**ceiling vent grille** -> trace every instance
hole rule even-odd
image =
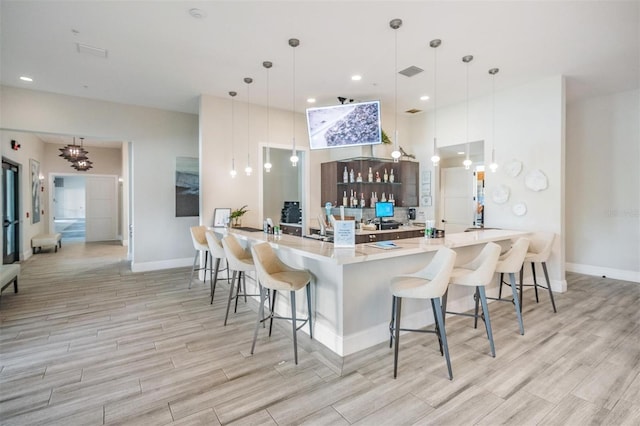
[[[80,43],[77,43],[77,49],[78,53],[85,54],[87,54],[107,59],[108,54],[107,50],[102,48],[92,46]]]
[[[416,66],[411,66],[407,68],[398,72],[401,74],[407,77],[412,77],[424,71],[424,70]]]

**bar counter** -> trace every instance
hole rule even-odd
[[[395,276],[415,272],[427,264],[440,247],[445,246],[458,252],[457,264],[465,263],[479,253],[485,243],[496,242],[507,248],[512,240],[529,232],[502,230],[482,230],[448,235],[444,238],[428,239],[424,237],[394,240],[398,248],[382,249],[369,244],[359,244],[352,248],[334,248],[332,243],[288,235],[276,236],[259,232],[249,232],[231,229],[227,231],[216,229],[220,233],[231,232],[247,246],[258,242],[267,241],[273,246],[282,260],[293,267],[307,269],[313,274],[312,301],[314,321],[314,338],[341,357],[346,356],[388,340],[388,327],[391,311],[390,279]],[[407,299],[406,308],[403,304],[403,327],[418,328],[433,323],[433,318],[429,304]],[[473,308],[472,289],[455,286],[450,289],[448,301],[452,310],[467,310]],[[286,298],[281,297],[276,308],[279,313],[286,313],[289,308]],[[301,294],[297,306],[302,307],[306,306]],[[306,317],[306,312],[301,309],[300,317]],[[303,332],[308,333],[308,328],[301,328]],[[490,288],[487,293],[491,294],[494,289]]]

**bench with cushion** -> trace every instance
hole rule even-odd
[[[20,273],[20,265],[16,263],[12,264],[6,264],[0,265],[0,270],[1,284],[0,293],[13,283],[15,293],[19,292],[18,291],[18,277]]]
[[[61,233],[54,233],[52,234],[39,234],[31,238],[31,246],[35,255],[36,251],[37,248],[41,252],[43,248],[55,248],[56,253],[59,247],[61,247]]]

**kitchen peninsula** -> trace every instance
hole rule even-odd
[[[507,247],[512,239],[529,233],[521,231],[499,230],[484,230],[454,234],[439,239],[413,238],[394,241],[396,248],[390,249],[379,248],[374,244],[360,244],[353,248],[335,248],[331,243],[287,235],[276,236],[259,232],[227,231],[236,235],[240,241],[247,245],[263,241],[271,243],[281,259],[293,267],[309,269],[314,277],[312,291],[314,315],[314,338],[338,355],[343,357],[389,339],[388,326],[391,310],[390,279],[394,276],[415,272],[429,262],[437,250],[444,245],[458,252],[457,264],[465,263],[478,253],[486,242],[496,242]],[[426,313],[426,305],[415,301],[409,301],[403,309],[403,324],[410,328],[423,327],[433,318],[431,313]],[[448,305],[454,310],[468,310],[474,305],[469,288],[451,287]],[[282,313],[287,312],[289,308],[286,298],[280,298],[277,310]],[[306,306],[301,300],[298,306]]]

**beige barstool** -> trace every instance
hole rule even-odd
[[[259,326],[267,320],[270,320],[269,331],[271,337],[273,319],[289,319],[292,323],[294,356],[295,364],[298,364],[297,343],[297,331],[308,322],[310,337],[313,340],[312,316],[310,282],[313,276],[306,270],[301,270],[290,267],[280,260],[269,243],[261,243],[252,245],[251,249],[255,264],[260,291],[260,304],[251,351],[252,355],[254,352]],[[275,304],[277,291],[288,291],[290,295],[291,317],[280,317],[275,314]],[[296,297],[295,292],[306,287],[308,316],[299,326],[297,325],[296,304]],[[264,316],[264,300],[269,298],[268,290],[273,291],[269,316]]]
[[[258,296],[258,294],[246,294],[246,272],[255,271],[255,266],[250,251],[244,249],[239,243],[233,234],[228,234],[222,238],[222,243],[227,260],[228,268],[233,271],[224,323],[226,327],[230,306],[231,300],[235,299],[235,304],[234,313],[237,312],[237,306],[239,297],[244,295],[245,303],[247,296]],[[235,297],[233,294],[235,286],[236,292]]]
[[[453,378],[442,310],[441,297],[446,293],[457,254],[451,249],[442,247],[435,255],[430,263],[423,269],[413,274],[394,277],[391,282],[392,302],[392,310],[390,326],[390,344],[395,341],[394,352],[394,378],[398,377],[397,372],[400,331],[426,332],[435,333],[438,337],[441,353],[445,356],[450,380]],[[422,299],[430,299],[435,322],[435,330],[413,329],[401,328],[401,307],[403,298]]]
[[[476,288],[475,297],[480,299],[482,307],[482,315],[479,317],[484,320],[487,334],[490,343],[491,355],[495,358],[495,350],[486,295],[485,288],[492,280],[501,250],[499,245],[494,243],[488,242],[477,257],[467,264],[454,268],[451,274],[450,284],[467,286]],[[473,317],[478,319],[478,310],[473,314],[462,313],[446,311],[447,295],[445,292],[443,303],[443,309],[446,313]]]
[[[215,266],[211,278],[211,304],[213,303],[214,295],[218,277],[218,273],[227,270],[227,282],[230,282],[228,263],[226,268],[220,270],[220,264],[222,259],[226,259],[226,255],[220,239],[216,235],[214,231],[208,230],[205,235],[212,260],[216,258]]]
[[[495,272],[500,273],[499,282],[500,289],[498,298],[488,298],[501,301],[513,301],[519,325],[521,335],[524,335],[524,328],[515,277],[515,272],[522,272],[523,263],[529,246],[530,240],[526,238],[519,238],[510,249],[499,257]],[[510,282],[510,286],[512,290],[513,300],[502,299],[501,294],[502,286],[505,273],[509,275]],[[476,313],[478,310],[479,300],[476,299]],[[478,326],[476,317],[474,327]],[[522,274],[520,274],[520,281],[522,284]]]
[[[206,274],[207,270],[211,273],[212,269],[210,264],[207,268],[208,260],[209,249],[205,235],[207,228],[206,226],[190,226],[190,231],[194,248],[196,251],[193,264],[188,288],[191,288],[194,273],[197,271],[204,270],[204,281],[206,281]],[[198,259],[202,252],[206,253],[205,255],[204,267],[196,268],[196,263]]]
[[[543,268],[544,275],[546,280],[548,293],[551,301],[554,313],[557,312],[546,263],[550,256],[555,236],[555,234],[551,232],[538,232],[532,237],[527,254],[524,260],[525,263],[530,262],[533,276],[533,284],[527,286],[533,286],[535,291],[536,303],[539,303],[538,292],[538,287],[545,289],[545,287],[537,283],[535,268],[535,263],[541,263]],[[522,308],[523,287],[524,285],[521,278],[520,287],[520,304]]]

